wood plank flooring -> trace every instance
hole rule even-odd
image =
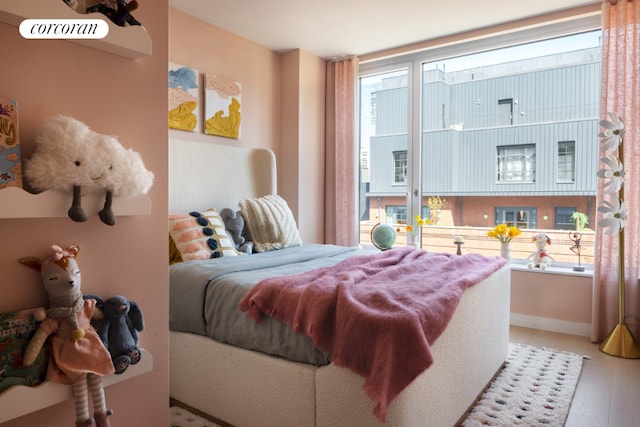
[[[640,359],[627,359],[610,356],[600,351],[597,344],[591,343],[588,338],[519,327],[510,326],[510,340],[514,342],[558,349],[588,356],[584,361],[583,368],[565,427],[640,427]]]

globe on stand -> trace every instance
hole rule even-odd
[[[371,233],[371,238],[373,245],[377,248],[381,250],[387,250],[391,248],[395,242],[396,238],[396,233],[395,229],[391,226],[387,224],[382,224],[378,223],[372,228]]]

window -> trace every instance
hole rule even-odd
[[[509,226],[516,226],[521,229],[531,229],[536,228],[536,223],[537,209],[532,207],[495,207],[495,225],[505,223]]]
[[[513,99],[502,99],[497,102],[498,104],[497,125],[500,126],[513,125]]]
[[[381,206],[406,204],[404,216],[410,221],[436,195],[448,201],[449,232],[465,236],[467,251],[495,255],[485,244],[472,247],[473,236],[486,234],[486,228],[505,221],[528,230],[518,243],[526,246],[530,235],[539,227],[556,242],[550,249],[557,262],[574,263],[573,255],[565,249],[571,245],[565,227],[569,226],[564,208],[571,207],[591,218],[597,213],[593,202],[596,194],[599,142],[601,47],[600,16],[577,17],[559,25],[552,23],[503,34],[431,47],[419,52],[367,61],[360,64],[360,141],[364,166],[368,165],[368,179],[362,181],[361,206],[367,206],[367,200],[381,200]],[[438,245],[443,233],[439,227],[424,227],[422,245],[426,250],[447,250],[448,246]],[[584,229],[584,263],[593,262],[593,230]],[[362,217],[363,240],[368,234],[366,230],[377,218]]]
[[[571,183],[575,182],[575,141],[560,141],[558,144],[558,161],[557,180],[561,183]]]
[[[407,218],[407,211],[406,206],[392,205],[385,206],[386,224],[411,224],[412,220]],[[421,213],[421,218],[429,218],[431,211],[429,207],[423,206]]]
[[[407,151],[393,151],[394,171],[394,175],[393,184],[406,184],[407,178]]]
[[[407,224],[406,206],[389,205],[385,206],[386,222],[388,224],[402,224],[400,223]]]
[[[507,146],[497,147],[498,165],[498,173],[497,178],[498,182],[535,182],[535,145],[519,145],[517,146]]]
[[[555,216],[554,223],[555,229],[574,230],[576,229],[575,223],[571,219],[573,214],[577,209],[574,207],[555,207]]]
[[[360,165],[361,169],[368,170],[368,163],[369,165],[368,158],[368,152],[362,152],[361,155]]]

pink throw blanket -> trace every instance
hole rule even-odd
[[[262,313],[273,317],[291,326],[295,332],[310,336],[315,346],[322,351],[331,355],[333,363],[341,367],[346,367],[365,377],[365,391],[377,404],[373,412],[383,423],[389,405],[400,392],[434,362],[430,347],[446,328],[466,288],[484,279],[503,266],[506,262],[500,257],[489,258],[478,254],[454,255],[442,253],[432,253],[409,247],[366,255],[351,257],[331,267],[314,270],[296,275],[265,279],[252,288],[239,304],[239,308],[258,322]]]

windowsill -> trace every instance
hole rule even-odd
[[[547,274],[565,275],[583,277],[593,277],[593,265],[581,265],[586,270],[582,271],[577,271],[573,270],[574,265],[572,265],[565,263],[558,263],[545,269],[537,268],[529,268],[528,265],[529,261],[517,259],[519,260],[511,260],[510,265],[511,270],[516,271]]]

